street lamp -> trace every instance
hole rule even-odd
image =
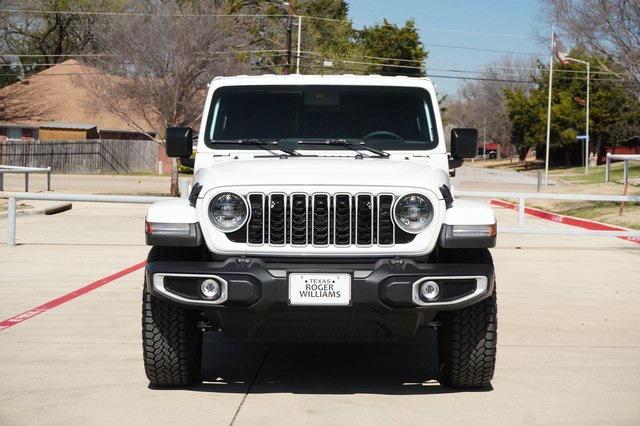
[[[586,102],[586,114],[585,145],[585,174],[588,175],[589,173],[589,144],[590,140],[589,133],[589,123],[590,93],[590,62],[568,57],[567,56],[565,60],[586,65],[587,79]]]

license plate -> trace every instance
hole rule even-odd
[[[351,301],[351,276],[348,274],[316,274],[294,273],[289,275],[289,303],[292,305],[312,306],[317,305],[349,305]]]

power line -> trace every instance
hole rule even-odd
[[[54,10],[36,9],[0,9],[0,13],[23,14],[49,14],[70,15],[93,16],[149,16],[172,17],[204,17],[227,18],[231,17],[244,18],[255,18],[259,17],[272,18],[286,18],[290,15],[284,14],[217,14],[213,13],[191,14],[178,13],[174,14],[159,14],[151,12],[141,11],[130,11],[126,12],[106,11]],[[416,26],[416,30],[430,32],[438,32],[457,33],[475,35],[483,35],[499,37],[522,38],[528,38],[528,36],[520,34],[479,31],[461,30],[446,28],[426,28],[422,29]],[[319,21],[344,23],[353,25],[353,20],[305,15],[291,15],[292,17]],[[368,26],[398,27],[398,25],[383,22],[370,24]],[[364,28],[368,24],[363,24]]]
[[[437,74],[428,74],[426,78],[438,78],[462,80],[498,82],[512,83],[533,84],[539,83],[534,80],[524,80],[500,78],[465,76],[457,76]],[[100,75],[111,75],[103,72],[75,72],[77,73],[35,74],[39,77],[81,76]],[[335,60],[338,62],[346,64],[364,65],[389,66],[384,64],[353,61],[347,61]],[[338,68],[332,67],[307,65],[303,65],[303,68],[311,68],[329,70],[334,70]],[[20,73],[2,73],[0,77],[13,77],[20,76]],[[619,82],[624,80],[618,79],[607,79],[595,78],[590,81],[615,81]],[[281,67],[286,66],[286,64],[263,65],[263,67],[268,68]],[[341,67],[340,70],[349,71],[363,71],[358,69],[346,67]],[[410,67],[398,65],[394,68],[400,68],[415,69],[419,67]],[[35,75],[31,75],[24,79],[29,79]]]
[[[482,70],[476,70],[454,69],[449,68],[445,69],[439,68],[428,67],[429,70],[441,71],[445,72],[466,73],[485,74],[498,73],[494,70],[499,69],[511,71],[540,71],[540,68],[523,68],[513,67],[515,68],[507,67],[492,67],[488,69]],[[554,69],[554,73],[577,74],[586,74],[586,71],[578,70],[572,70]],[[611,72],[599,71],[591,71],[592,75],[596,74],[613,75],[617,75]],[[516,73],[511,73],[511,75],[516,75]],[[509,74],[507,73],[501,73],[504,74]],[[427,61],[427,65],[429,64]]]
[[[186,14],[182,13],[170,14],[160,14],[151,12],[137,11],[124,12],[108,11],[86,11],[70,10],[66,11],[62,10],[25,9],[24,9],[0,9],[0,13],[21,14],[45,14],[68,15],[101,16],[148,16],[171,17],[213,17],[217,18],[240,17],[262,17],[283,18],[289,16],[285,14],[209,14],[205,13],[201,14]]]
[[[520,80],[500,78],[500,76],[495,77],[485,76],[492,70],[473,70],[446,68],[433,68],[429,67],[428,71],[435,71],[451,73],[472,74],[484,74],[484,77],[459,76],[450,76],[429,74],[433,77],[444,78],[452,78],[465,80],[498,81],[521,83],[532,82],[532,80]],[[339,57],[327,58],[344,64],[359,65],[363,65],[412,70],[410,69],[424,70],[424,66],[381,63],[379,62],[361,61],[351,58]],[[205,51],[195,53],[202,56],[215,55],[230,55],[244,53],[272,54],[276,56],[281,54],[286,51],[282,49],[273,49],[271,50],[238,50],[216,51],[207,52]],[[403,62],[423,64],[425,61],[379,57],[365,56],[365,58],[384,61]],[[301,55],[306,55],[306,59],[317,61],[326,56],[322,53],[310,51],[301,51]],[[117,55],[103,53],[98,54],[56,55],[50,56],[100,56],[113,57]],[[495,68],[510,70],[524,70],[539,71],[539,68],[512,67],[500,67],[496,66]],[[23,64],[24,67],[52,65],[75,65],[71,64],[59,63],[61,64]],[[61,73],[59,74],[46,74],[49,75],[90,75],[94,73]],[[619,79],[604,79],[592,78],[591,81],[622,81]],[[558,70],[558,72],[576,73],[582,73],[582,71],[576,70]],[[16,67],[20,65],[16,64],[0,64],[0,66],[9,67]],[[505,76],[512,76],[518,74],[510,73],[501,73]],[[15,72],[14,74],[4,74],[4,76],[14,75],[22,75]],[[564,78],[582,79],[578,76]],[[24,55],[27,56],[49,56],[47,55]],[[21,55],[5,55],[8,56],[23,56]],[[308,57],[312,55],[315,57]]]
[[[45,57],[86,57],[117,56],[113,54],[97,53],[75,54],[31,54],[9,53],[1,53],[0,57],[9,57],[13,56],[18,57],[32,58]]]
[[[511,54],[524,55],[539,57],[545,56],[543,54],[530,52],[514,51],[495,49],[464,46],[453,45],[441,44],[429,43],[424,45],[427,48],[431,47],[446,48],[457,49],[475,51],[479,51],[490,52]]]
[[[512,83],[529,84],[536,84],[537,82],[533,80],[504,79],[500,78],[471,77],[463,76],[451,76],[443,75],[429,74],[428,77],[431,78],[442,78],[446,79],[467,80],[479,81],[498,82]]]
[[[411,69],[422,70],[426,67],[422,66],[401,65],[397,64],[385,64],[370,62],[359,61],[347,60],[335,59],[335,60],[343,63],[359,65],[374,65],[389,68],[396,68]]]
[[[527,84],[534,84],[534,81],[524,80],[496,79],[489,79],[477,77],[463,77],[457,76],[435,75],[430,75],[427,77],[432,78],[459,79],[466,80],[480,80],[484,81],[507,82]],[[312,69],[336,70],[341,71],[351,72],[355,70],[354,68],[346,67],[329,67],[317,65],[304,65],[303,68]],[[271,65],[265,65],[257,67],[253,69],[264,70],[276,68],[280,68],[284,66],[284,64],[273,64]],[[382,65],[380,64],[374,64],[377,65]]]
[[[0,54],[0,58],[5,57],[35,58],[62,57],[67,57],[71,58],[80,57],[118,57],[121,55],[106,53],[68,54],[31,54],[9,53]],[[286,52],[286,49],[274,49],[270,50],[232,50],[228,51],[194,52],[200,55],[219,54],[253,53],[263,53]],[[23,66],[42,65],[45,64],[23,64]],[[63,63],[53,63],[52,65],[63,65]],[[64,64],[68,66],[73,64]]]
[[[427,60],[416,60],[406,59],[390,58],[384,57],[366,56],[365,54],[364,58],[388,61],[407,62],[419,63],[423,63]]]
[[[530,37],[520,34],[504,33],[488,32],[478,31],[460,30],[440,28],[428,28],[426,29],[422,29],[422,31],[431,32],[440,32],[457,33],[475,35],[483,35],[500,37],[517,38],[522,38],[526,39]]]
[[[428,65],[434,63],[427,60],[417,60],[394,58],[367,56],[363,56],[364,58],[384,61],[405,62],[420,64],[426,63],[429,70],[460,73],[468,73],[483,74],[492,72],[494,70],[507,70],[536,71],[540,71],[540,68],[530,67],[517,67],[491,66],[487,69],[481,70],[456,69],[448,68],[434,68]],[[222,55],[227,54],[231,55],[241,53],[258,53],[262,54],[271,53],[285,53],[286,49],[273,49],[269,50],[235,50],[227,51],[195,52],[200,55]],[[95,57],[115,57],[115,54],[71,54],[49,55],[45,54],[35,55],[24,55],[15,53],[0,55],[0,56],[33,57]],[[13,63],[0,63],[0,67],[17,67],[21,65],[25,67],[60,66],[71,66],[77,64],[57,63],[27,63],[23,64]],[[572,74],[586,74],[585,70],[556,69],[554,72]],[[609,71],[591,71],[592,74],[617,75]],[[300,51],[303,53],[322,57],[326,56],[321,53],[309,51]],[[377,65],[387,66],[383,63]]]
[[[37,76],[40,77],[45,77],[66,76],[74,76],[97,75],[109,75],[108,73],[98,72],[92,73],[80,72],[75,73],[66,73],[46,74],[38,73]],[[17,73],[6,73],[4,74],[0,74],[0,76],[4,77],[8,77],[13,76],[13,77],[21,75]],[[34,76],[32,75],[24,77],[26,81],[28,79]]]
[[[432,27],[428,28],[422,28],[416,27],[416,30],[428,32],[441,32],[456,33],[476,35],[483,35],[504,37],[517,38],[528,38],[528,36],[520,34],[506,33],[488,32],[480,31],[460,30],[445,28],[437,28]],[[349,20],[334,18],[330,18],[313,16],[299,15],[300,18],[306,19],[323,21],[340,22],[353,24],[353,20]],[[397,25],[389,23],[387,24],[383,23],[378,23],[362,24],[363,27],[370,26],[375,26],[377,25],[385,27],[397,27]]]
[[[388,64],[376,62],[369,62],[353,60],[349,58],[336,57],[332,57],[331,60],[342,63],[358,65],[367,65],[391,68],[414,69],[423,70],[426,68],[420,66],[393,64]],[[448,76],[446,77],[440,76],[438,77],[445,78],[468,79],[475,79],[485,81],[494,81],[517,82],[525,83],[526,82],[535,82],[532,80],[519,80],[505,79],[490,77],[482,77]],[[467,73],[477,73],[484,74],[488,71],[465,70],[455,69],[440,69],[427,67],[427,71],[432,70],[444,72]],[[621,81],[620,79],[590,78],[590,81]],[[583,78],[579,76],[567,76],[563,78],[566,78],[582,80]],[[315,52],[300,52],[303,53],[311,53],[316,55],[320,55]],[[395,60],[392,58],[379,58],[386,60]],[[510,74],[502,73],[505,75],[513,75],[515,74]],[[435,77],[432,73],[428,75]],[[309,59],[316,60],[315,58],[307,58]],[[562,70],[565,71],[574,71],[572,70]],[[539,70],[534,68],[530,70]]]

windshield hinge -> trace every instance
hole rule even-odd
[[[454,198],[453,197],[449,187],[446,185],[444,185],[440,187],[440,192],[442,193],[446,206],[447,209],[451,208],[453,205]]]
[[[190,206],[195,207],[199,195],[202,189],[202,185],[196,182],[193,186],[188,198]]]

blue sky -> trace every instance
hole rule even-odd
[[[381,22],[384,17],[395,24],[403,24],[407,19],[414,18],[423,42],[429,52],[427,63],[429,74],[440,75],[466,75],[459,73],[439,70],[481,70],[484,64],[505,54],[501,53],[465,50],[432,46],[429,44],[440,44],[522,52],[544,53],[546,49],[535,40],[535,31],[548,32],[547,24],[543,22],[538,0],[348,0],[350,8],[350,16],[356,27]],[[441,93],[454,94],[463,80],[448,79],[433,77]]]

